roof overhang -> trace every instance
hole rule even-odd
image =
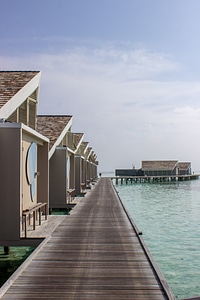
[[[37,74],[23,87],[0,109],[0,118],[5,119],[7,119],[31,94],[39,87],[41,75],[41,71]]]
[[[49,152],[49,159],[50,159],[55,151],[56,147],[58,147],[67,133],[70,129],[72,125],[72,123],[73,115],[62,132],[53,146]],[[73,153],[75,153],[70,149],[68,148],[69,151]]]
[[[14,128],[23,130],[21,131],[28,134],[34,136],[35,139],[37,139],[39,144],[43,144],[41,143],[45,142],[49,143],[49,139],[36,131],[33,129],[27,126],[22,123],[12,123],[7,122],[3,123],[0,123],[0,128]]]
[[[77,144],[75,153],[77,153],[83,141],[84,135],[85,134],[83,134],[78,144]]]

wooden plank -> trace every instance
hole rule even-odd
[[[109,291],[94,291],[89,293],[86,291],[87,292],[80,291],[82,292],[75,291],[77,292],[61,292],[53,291],[55,292],[50,292],[47,290],[43,290],[43,292],[39,291],[35,291],[34,294],[28,293],[27,292],[23,293],[10,293],[4,296],[4,299],[19,299],[23,300],[26,299],[30,300],[43,299],[61,299],[59,300],[65,299],[82,300],[80,299],[95,300],[114,300],[112,299],[118,300],[131,299],[131,300],[135,299],[140,300],[158,300],[163,299],[163,294],[159,291],[151,291],[151,297],[149,291],[143,291],[139,290],[133,291],[127,291],[126,294],[123,290]]]

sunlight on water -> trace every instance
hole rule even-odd
[[[200,295],[200,180],[194,180],[184,182],[151,184],[147,183],[139,184],[117,185],[117,190],[124,204],[137,226],[143,233],[143,237],[147,245],[159,267],[166,279],[174,295],[178,299]]]

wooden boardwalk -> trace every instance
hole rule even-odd
[[[39,299],[85,299],[102,300],[151,299],[155,300],[160,299],[174,299],[166,283],[162,277],[157,275],[156,268],[147,255],[145,247],[141,244],[140,237],[134,229],[132,223],[128,217],[109,178],[101,178],[94,187],[76,207],[70,216],[66,217],[63,221],[40,248],[27,265],[18,277],[8,289],[2,297],[2,299],[30,299],[34,300]]]

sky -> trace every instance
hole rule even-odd
[[[95,152],[99,162],[98,171],[102,173],[120,168],[141,168],[141,160],[169,160],[190,161],[194,172],[200,171],[200,0],[193,0],[90,0],[0,0],[0,70],[41,70],[41,78],[38,114],[56,114],[73,115],[72,132],[81,132],[85,134],[84,139]]]

